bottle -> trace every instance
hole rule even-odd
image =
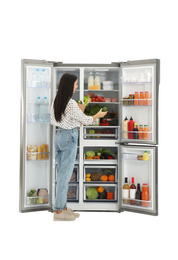
[[[91,72],[89,73],[88,84],[88,89],[90,89],[90,86],[94,86],[94,80],[93,73]]]
[[[139,100],[138,92],[135,92],[134,105],[138,105],[138,98]]]
[[[35,103],[35,113],[34,117],[35,121],[40,121],[41,117],[40,113],[41,115],[41,101],[39,96],[38,96]]]
[[[44,121],[47,122],[49,121],[49,103],[47,99],[47,97],[44,97],[43,105],[43,109]]]
[[[143,139],[143,125],[139,125],[139,139]]]
[[[138,133],[138,124],[136,123],[134,123],[134,127],[133,131],[134,131],[133,135],[133,139],[138,139],[139,138]]]
[[[122,193],[123,203],[125,204],[129,204],[129,190],[130,188],[128,184],[128,179],[129,178],[125,177],[125,182],[123,186]]]
[[[145,153],[143,155],[143,160],[145,161],[149,160],[149,156],[146,150]]]
[[[39,69],[36,69],[36,87],[39,87],[39,83],[40,79],[39,74]]]
[[[126,115],[124,122],[123,123],[123,139],[128,139],[128,119]]]
[[[134,177],[132,177],[132,184],[130,186],[130,200],[130,205],[136,205],[136,200],[135,202],[136,194],[136,187],[134,183]],[[133,200],[131,200],[131,199],[135,199]]]
[[[129,130],[128,137],[129,139],[133,139],[133,133],[134,125],[135,121],[134,123],[133,119],[131,115],[130,120],[128,123],[128,132]]]
[[[148,207],[149,205],[149,201],[148,203],[149,199],[149,195],[148,184],[146,183],[144,183],[142,187],[141,200],[143,200],[141,203],[142,206],[144,207]],[[144,202],[145,201],[147,202]]]
[[[42,87],[45,87],[46,85],[46,73],[45,69],[42,69],[42,79],[41,77],[42,83]]]
[[[145,104],[144,103],[144,92],[140,92],[140,99],[138,104],[141,105]]]
[[[144,140],[148,140],[149,139],[148,136],[148,125],[144,125],[144,129],[143,138]]]
[[[150,100],[148,100],[149,98],[149,92],[147,91],[145,91],[145,96],[144,105],[150,105]]]
[[[138,200],[141,200],[141,196],[140,183],[137,183],[136,199]],[[136,201],[136,205],[139,206],[141,205],[141,201]]]
[[[100,79],[99,72],[96,72],[95,79],[95,84],[93,84],[99,86],[99,90],[101,85]]]

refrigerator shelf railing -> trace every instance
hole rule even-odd
[[[145,208],[152,207],[152,200],[142,200],[136,199],[126,198],[122,198],[122,203],[124,206],[128,206],[141,207]],[[123,202],[123,200],[129,202],[127,203]],[[132,204],[130,204],[130,201],[132,201]]]
[[[84,139],[88,139],[92,138],[99,139],[117,139],[118,137],[118,126],[87,126],[88,127],[84,127],[83,130],[84,134],[83,132]],[[93,132],[95,133],[90,133],[91,130],[95,131]]]
[[[143,106],[147,107],[148,106],[152,106],[152,99],[145,99],[147,98],[143,99],[131,99],[127,98],[129,99],[124,98],[126,99],[120,99],[120,104],[123,106],[131,106],[138,107]],[[138,101],[138,104],[137,105],[133,103],[135,102],[133,101]],[[139,101],[143,102],[143,104],[139,104]]]
[[[123,153],[122,155],[122,159],[125,160],[135,160],[141,162],[147,162],[151,160],[151,156],[152,155],[148,154],[149,157],[148,160],[144,160],[139,157],[141,159],[138,159],[138,156],[143,156],[143,154],[135,154],[127,153]]]
[[[125,85],[139,85],[152,84],[152,81],[133,81],[127,82],[129,81],[125,82],[127,81],[122,81],[121,79],[120,84]]]
[[[39,206],[41,205],[42,207],[44,204],[46,204],[44,205],[49,204],[49,195],[47,196],[34,196],[30,197],[26,196],[26,205],[31,206],[36,206],[34,205]]]
[[[50,88],[51,86],[51,82],[45,81],[27,81],[27,88]]]
[[[119,89],[107,90],[102,89],[98,90],[94,90],[84,89],[84,92],[119,92]],[[104,102],[103,102],[101,103],[106,103]],[[94,102],[93,101],[93,103],[94,103]]]
[[[152,131],[139,131],[139,128],[138,131],[121,131],[121,137],[123,138],[120,138],[126,141],[133,140],[139,140],[140,143],[140,141],[142,142],[150,140],[152,140]],[[128,135],[130,134],[134,135],[138,135],[138,137],[139,138],[125,138],[125,135],[129,136]],[[139,135],[142,134],[142,135],[141,139]],[[146,135],[146,137],[143,136]]]
[[[50,114],[39,114],[29,113],[31,114],[27,114],[27,122],[42,123],[49,123],[50,119]]]
[[[28,153],[27,154],[27,161],[44,161],[49,160],[49,156],[50,152],[30,152]]]
[[[117,105],[121,103],[119,102],[89,102],[89,104],[112,104]]]
[[[87,165],[85,164],[90,164],[91,166],[91,164],[95,165],[98,164],[102,164],[107,165],[105,164],[111,165],[115,164],[115,166],[118,162],[117,159],[84,159],[84,164]]]

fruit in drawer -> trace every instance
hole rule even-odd
[[[87,175],[86,173],[86,178],[90,178],[91,176],[91,174],[89,172]]]
[[[94,181],[100,181],[100,178],[102,174],[97,172],[93,173],[91,175],[91,180]]]
[[[89,132],[89,134],[95,134],[95,130],[93,129],[92,128]]]
[[[106,199],[107,197],[107,193],[105,189],[102,193],[99,193],[99,199]]]
[[[108,181],[108,176],[106,175],[102,175],[101,177],[101,181]]]
[[[91,181],[91,178],[87,177],[89,178],[86,178],[86,181],[89,182]]]
[[[104,187],[103,186],[99,186],[97,189],[98,194],[99,193],[102,193],[104,191]]]
[[[109,174],[109,181],[115,181],[115,176],[111,174],[110,176]]]

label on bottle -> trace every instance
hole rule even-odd
[[[135,199],[136,195],[136,189],[130,189],[130,197],[131,199]]]
[[[122,198],[125,199],[129,198],[129,189],[123,189],[122,192]]]

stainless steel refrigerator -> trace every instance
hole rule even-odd
[[[113,211],[117,212],[128,211],[153,215],[158,215],[158,92],[160,80],[160,61],[156,59],[121,62],[115,62],[108,64],[69,64],[51,61],[22,59],[22,68],[21,108],[20,157],[20,191],[19,198],[20,212],[44,210],[53,211],[55,198],[57,169],[55,157],[54,140],[57,128],[50,124],[50,106],[56,94],[61,76],[66,72],[74,74],[78,77],[78,87],[72,98],[76,100],[82,100],[87,93],[94,97],[89,104],[90,109],[94,106],[99,105],[108,109],[110,118],[103,119],[88,126],[81,125],[79,132],[77,157],[69,185],[68,194],[68,206],[74,210],[85,211]],[[147,198],[131,198],[131,188],[126,198],[123,189],[124,182],[127,177],[129,187],[134,176],[135,187],[139,182],[142,194],[146,183],[147,189]],[[87,159],[87,151],[101,152],[109,150],[113,157],[101,157],[101,159]],[[88,85],[88,80],[91,75],[99,76],[100,82],[99,86],[94,83],[92,87]],[[94,198],[88,195],[91,188],[96,192]],[[135,128],[130,128],[133,123]],[[103,99],[99,100],[102,95]]]

